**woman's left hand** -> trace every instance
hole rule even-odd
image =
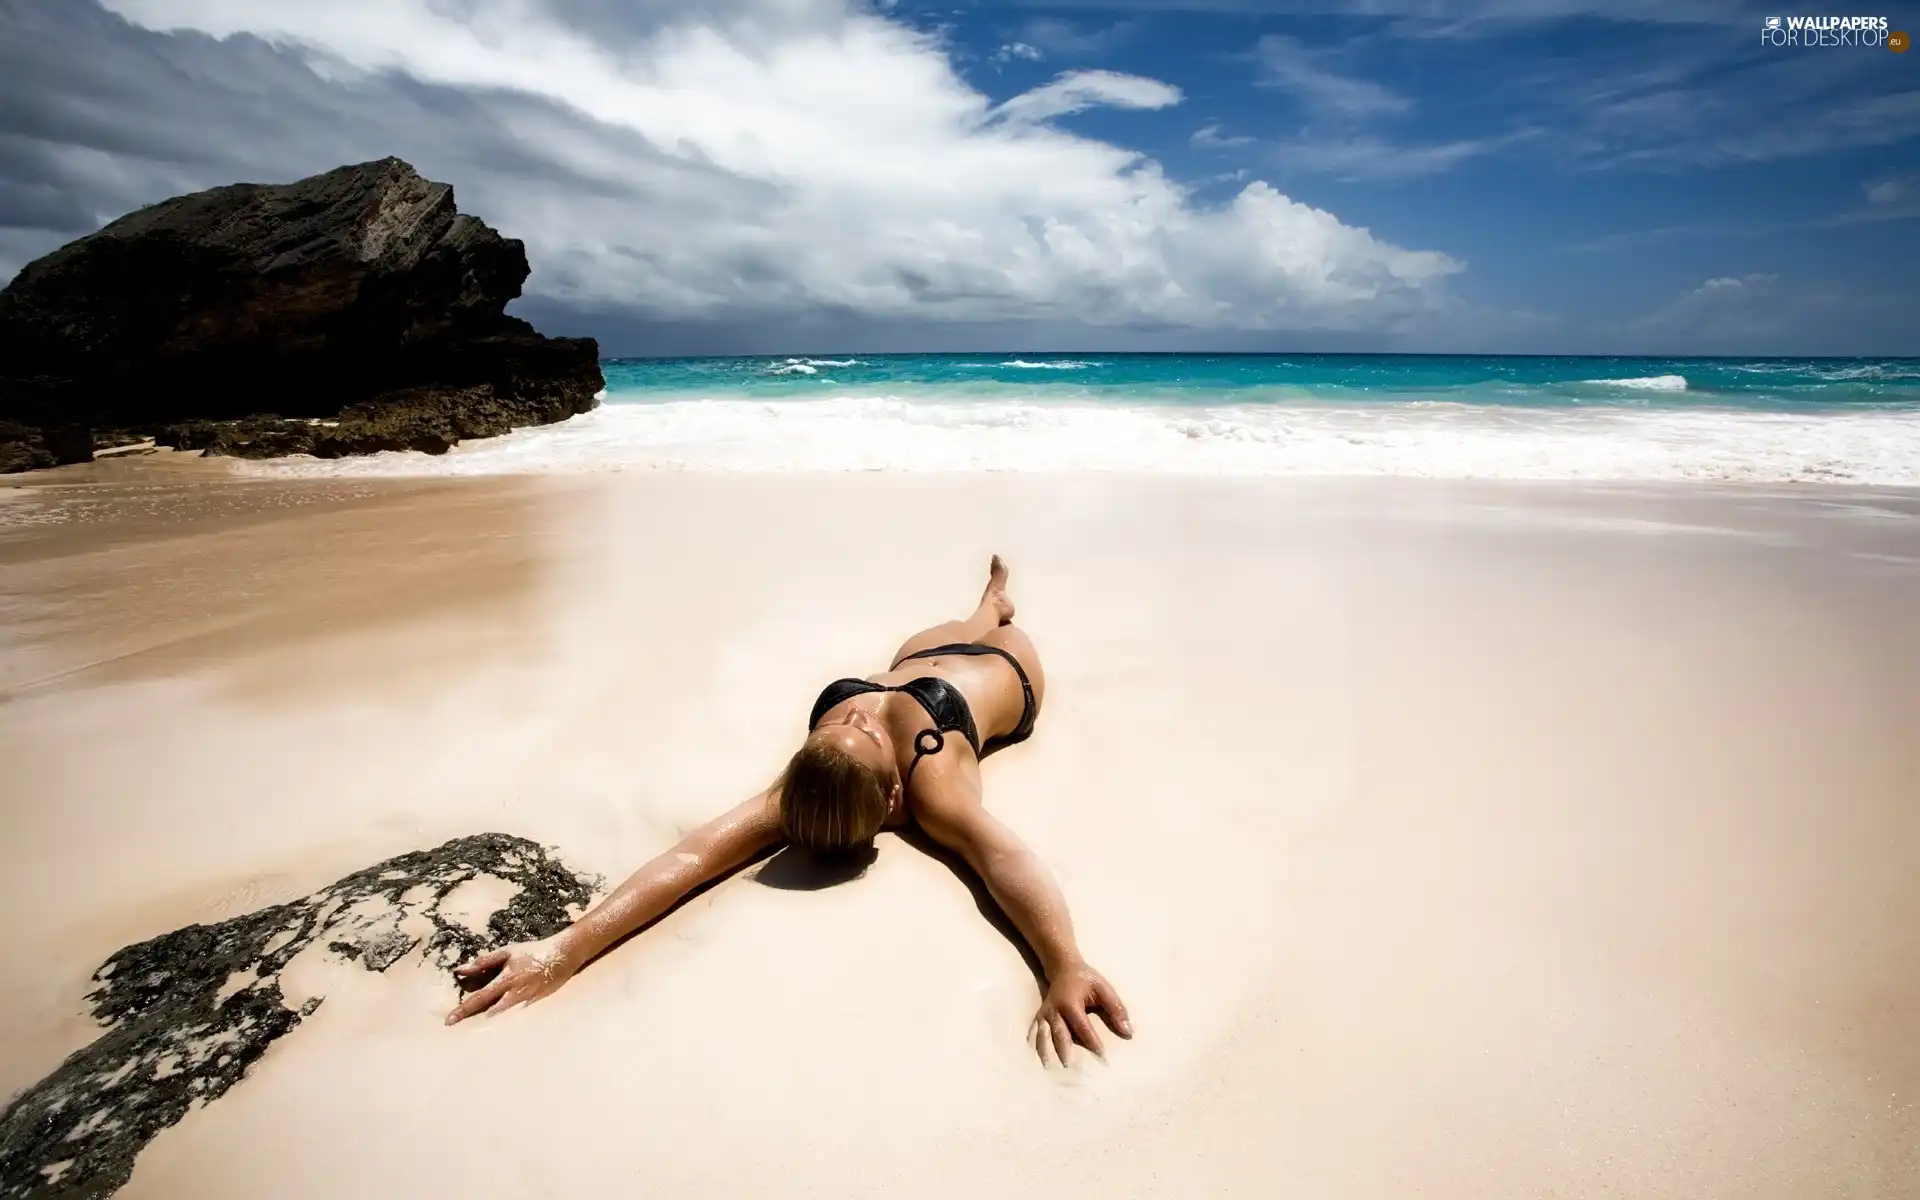
[[[1029,1031],[1030,1038],[1043,1063],[1048,1062],[1050,1049],[1053,1059],[1063,1066],[1067,1065],[1069,1045],[1076,1039],[1097,1055],[1104,1057],[1102,1041],[1089,1012],[1097,1008],[1114,1032],[1124,1039],[1132,1037],[1132,1027],[1124,1005],[1110,983],[1095,970],[1083,963],[1077,963],[1049,979],[1047,991]]]
[[[484,986],[467,994],[447,1016],[446,1024],[450,1025],[483,1012],[491,1015],[541,998],[558,989],[574,974],[578,965],[570,955],[564,933],[540,941],[521,943],[492,950],[456,968],[454,972],[464,980],[498,969],[495,977]]]

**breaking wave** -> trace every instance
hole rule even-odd
[[[610,404],[569,421],[466,444],[441,457],[397,453],[330,461],[295,459],[246,464],[239,469],[263,475],[509,474],[613,470],[810,471],[1106,471],[1242,475],[1413,476],[1464,479],[1639,481],[1658,480],[1824,481],[1920,487],[1920,409],[1861,410],[1823,413],[1593,406],[1570,409],[1524,409],[1437,402],[1340,406],[1325,404],[1160,405],[1020,400],[958,396],[944,389],[934,396],[842,395],[829,399],[680,399]]]
[[[790,357],[768,368],[768,373],[775,375],[816,375],[821,367],[832,368],[840,368],[863,365],[862,360],[856,359],[842,359],[844,360]]]
[[[1675,374],[1648,377],[1583,380],[1584,384],[1610,386],[1639,390],[1671,392],[1687,391],[1688,384],[1685,377]]]

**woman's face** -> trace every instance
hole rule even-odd
[[[857,707],[851,707],[844,716],[824,720],[810,736],[851,755],[875,773],[889,794],[890,810],[898,805],[899,779],[892,741],[884,726],[873,716]]]

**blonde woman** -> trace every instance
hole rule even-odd
[[[456,969],[464,984],[477,985],[447,1017],[448,1025],[482,1013],[491,1014],[550,995],[590,959],[663,914],[688,893],[785,841],[821,855],[842,855],[868,848],[881,829],[915,826],[970,865],[1031,948],[1044,977],[1044,996],[1028,1032],[1037,1055],[1065,1063],[1072,1041],[1102,1052],[1094,1011],[1122,1038],[1133,1033],[1123,1004],[1112,986],[1081,958],[1064,898],[1046,865],[983,806],[980,759],[1030,735],[1045,695],[1045,675],[1030,637],[1014,625],[1005,565],[995,555],[980,602],[970,616],[922,631],[899,647],[886,673],[836,680],[822,691],[810,715],[805,739],[777,780],[759,794],[705,824],[643,866],[572,926],[548,939],[493,950]]]

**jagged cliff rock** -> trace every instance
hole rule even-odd
[[[529,274],[523,244],[456,210],[452,187],[426,180],[400,159],[387,158],[280,185],[238,184],[187,195],[136,211],[28,265],[0,295],[0,471],[89,459],[98,433],[159,435],[163,444],[253,455],[302,452],[335,455],[404,448],[441,452],[454,442],[588,412],[603,384],[592,339],[547,338],[504,311]]]

